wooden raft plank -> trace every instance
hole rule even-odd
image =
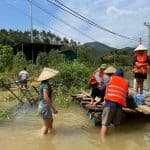
[[[143,113],[146,114],[150,114],[150,107],[146,105],[138,105],[137,110],[139,110]]]
[[[124,107],[122,107],[122,109],[124,112],[131,113],[136,113],[136,110]]]
[[[91,101],[93,99],[91,98],[87,97],[89,98],[84,97],[83,100],[86,101]]]
[[[82,92],[82,93],[89,97],[91,97],[91,93],[90,93],[83,91]]]
[[[145,104],[149,106],[150,106],[150,101],[145,101]]]

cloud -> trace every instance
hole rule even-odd
[[[120,34],[138,39],[141,35],[146,33],[146,29],[144,32],[144,25],[143,27],[144,20],[149,18],[149,10],[150,8],[148,4],[149,2],[145,0],[141,1],[142,0],[136,0],[136,3],[132,1],[126,0],[127,1],[121,0],[94,0],[91,4],[91,0],[71,0],[67,2],[64,1],[65,5],[66,5],[74,10],[75,10],[82,15],[92,20],[96,23],[119,34]],[[125,39],[115,36],[109,33],[99,29],[87,24],[80,20],[72,16],[67,14],[60,10],[58,15],[59,16],[83,32],[84,32],[98,41],[103,42],[112,46],[121,47],[128,43],[128,44],[132,44],[134,45],[138,44],[138,42]],[[90,39],[84,36],[75,30],[68,27],[62,23],[59,25],[58,20],[54,27],[55,27],[60,30],[60,26],[62,31],[69,34],[74,38],[79,40],[83,43],[84,42],[88,42],[92,39]]]
[[[67,1],[63,0],[59,0],[67,6],[72,9],[76,11],[80,14],[95,22],[95,23],[112,31],[116,33],[128,36],[137,38],[141,37],[145,40],[145,35],[148,35],[148,31],[144,24],[145,21],[150,21],[150,1],[146,0],[92,0],[94,1],[88,0],[71,0]],[[47,26],[42,25],[34,20],[33,21],[33,26],[40,29],[46,30],[50,30],[57,35],[64,37],[68,34],[67,38],[71,38],[82,43],[88,42],[92,42],[92,38],[98,41],[111,46],[116,47],[121,47],[127,44],[127,46],[138,44],[136,41],[132,41],[116,36],[98,28],[88,24],[77,18],[67,13],[53,5],[49,3],[45,0],[32,0],[40,5],[39,6],[49,11],[53,15],[60,18],[65,21],[68,25],[57,19],[45,13],[39,9],[33,6],[33,17],[36,18],[45,24]],[[18,27],[23,26],[23,27],[28,26],[29,30],[29,18],[27,18],[26,23],[22,22],[25,17],[21,17],[21,21],[16,19],[15,18],[19,18],[17,16],[13,16],[15,14],[12,12],[17,12],[17,9],[14,8],[12,9],[6,5],[6,3],[13,4],[23,10],[29,14],[29,5],[28,1],[14,0],[5,0],[5,2],[0,0],[1,8],[0,13],[3,14],[10,10],[12,17],[9,12],[9,16],[5,17],[5,20],[3,20],[2,16],[0,17],[1,21],[1,24],[6,22],[6,26],[10,27],[14,26]],[[8,21],[14,17],[14,23],[12,24]],[[21,15],[20,13],[16,13],[17,15]],[[145,44],[148,45],[147,41]],[[55,31],[60,31],[60,33]]]
[[[108,7],[106,11],[106,14],[110,16],[114,16],[119,17],[126,15],[134,15],[137,13],[134,11],[130,10],[118,9],[114,6],[110,6],[112,7]]]

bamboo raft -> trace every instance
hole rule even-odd
[[[90,93],[83,91],[72,95],[74,102],[82,106],[86,111],[86,113],[90,120],[95,126],[97,125],[101,125],[101,118],[102,112],[104,107],[102,103],[100,103],[94,106],[95,105],[90,105],[91,99]],[[150,96],[149,94],[146,98],[144,105],[131,105],[131,101],[130,104],[127,104],[127,107],[123,107],[122,109],[123,111],[123,115],[127,117],[125,118],[136,118],[140,117],[149,118],[150,120]],[[129,93],[131,96],[131,98],[134,93],[133,94],[133,89],[131,89],[130,88]]]
[[[36,103],[37,99],[38,99],[39,95],[38,89],[34,86],[31,86],[27,88],[22,88],[21,89],[20,84],[16,84],[15,82],[11,83],[5,83],[2,81],[0,81],[0,88],[2,88],[9,91],[19,102],[22,106],[25,102],[26,101],[28,101],[31,106],[35,103]],[[18,92],[16,93],[15,91],[17,90]]]

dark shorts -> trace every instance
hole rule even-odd
[[[115,125],[116,126],[120,124],[120,122],[122,114],[122,109],[117,107],[104,107],[102,115],[102,125],[109,126],[111,123]]]
[[[40,103],[39,102],[38,108],[38,112],[40,115],[44,120],[50,118],[52,118],[52,112],[48,105],[47,105]]]
[[[134,78],[147,79],[147,74],[137,73],[135,73],[134,76]]]
[[[20,84],[27,84],[27,80],[26,79],[24,80],[20,80]]]

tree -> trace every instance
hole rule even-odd
[[[48,57],[46,52],[40,52],[37,57],[36,62],[36,64],[42,67],[42,68],[47,66],[48,64]]]
[[[14,55],[13,62],[13,67],[14,71],[18,73],[18,71],[22,70],[26,65],[27,67],[27,61],[24,53],[20,51],[20,52],[17,53],[15,57]]]
[[[0,45],[0,72],[6,71],[4,70],[10,68],[11,68],[13,60],[13,54],[12,47],[8,45]]]

